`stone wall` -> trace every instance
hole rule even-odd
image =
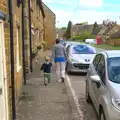
[[[56,35],[56,30],[55,26],[56,18],[55,14],[43,3],[44,12],[45,12],[44,27],[45,34],[44,35],[45,40],[47,45],[46,44],[46,48],[51,48],[54,43],[55,43]]]
[[[106,40],[105,44],[115,46],[120,46],[120,40],[116,39],[108,39],[110,40]]]
[[[17,6],[16,0],[13,0],[13,7],[12,5],[13,11],[13,22],[14,26],[13,24],[14,44],[14,58],[15,64],[14,62],[15,68],[15,74],[14,72],[15,78],[15,96],[17,101],[19,95],[22,84],[22,35],[21,18],[21,6],[19,9]],[[7,89],[8,106],[8,110],[7,110],[9,114],[8,116],[9,118],[7,119],[11,120],[12,116],[12,102],[11,85],[11,64],[10,47],[10,25],[8,20],[6,21],[4,21],[4,36],[5,40],[4,38],[5,44],[5,54],[6,64],[4,60],[4,62],[6,66],[7,79],[6,77],[7,86],[5,86]],[[0,0],[0,11],[4,12],[5,14],[9,16],[8,9],[8,0]],[[19,55],[18,53],[17,51],[19,51]],[[18,65],[18,61],[19,59],[19,63]],[[18,39],[18,43],[17,41]]]

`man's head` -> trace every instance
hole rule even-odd
[[[60,43],[60,40],[58,39],[56,39],[56,44]]]

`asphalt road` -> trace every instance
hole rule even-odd
[[[79,101],[81,111],[82,109],[84,116],[84,118],[86,120],[99,120],[94,107],[92,104],[88,104],[85,99],[85,86],[86,74],[74,74],[76,73],[72,74],[68,75],[68,76],[70,79],[73,87],[75,91],[77,97]],[[97,52],[105,51],[103,49],[97,48]]]

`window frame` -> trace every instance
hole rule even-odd
[[[19,72],[22,66],[21,67],[20,58],[20,30],[19,26],[17,26],[16,35],[16,62],[17,72]]]
[[[101,55],[103,54],[97,54],[94,59],[93,61],[93,65],[96,72],[97,70],[97,65],[98,65],[101,58]],[[98,60],[98,64],[94,63],[96,61],[96,57],[97,59],[99,55],[100,57]]]
[[[105,84],[105,81],[106,81],[106,64],[105,64],[105,58],[104,55],[102,55],[97,66],[97,73],[99,75],[102,82]],[[102,66],[101,61],[103,61],[104,65]],[[101,66],[101,69],[100,69],[101,71],[98,71],[100,67],[99,66]],[[101,74],[100,72],[102,72]],[[104,76],[102,76],[103,74]],[[103,70],[105,70],[103,71]],[[103,73],[103,72],[105,72]],[[102,60],[103,59],[103,60]]]

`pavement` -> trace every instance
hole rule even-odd
[[[19,101],[17,105],[17,120],[82,120],[79,115],[78,110],[74,101],[73,95],[70,89],[69,85],[67,81],[66,80],[64,85],[64,83],[57,83],[56,80],[55,72],[55,68],[53,65],[52,81],[48,86],[44,86],[43,77],[44,76],[40,74],[40,66],[42,63],[45,55],[49,55],[51,54],[50,51],[45,51],[43,55],[43,53],[40,53],[38,57],[36,59],[38,60],[37,63],[34,60],[33,67],[33,71],[27,78],[27,85],[23,86],[19,99]]]

